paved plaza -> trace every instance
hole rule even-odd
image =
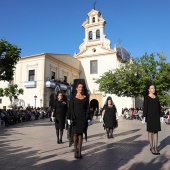
[[[79,160],[75,160],[73,154],[73,146],[68,148],[68,142],[66,132],[64,130],[63,144],[57,144],[54,123],[49,121],[49,119],[45,119],[34,121],[21,123],[7,127],[0,127],[0,170],[76,170],[87,170],[85,169],[94,170],[141,170],[170,170],[170,125],[162,124],[162,130],[159,134],[159,150],[161,154],[158,156],[150,154],[145,125],[136,120],[126,120],[119,117],[119,127],[114,130],[114,139],[107,139],[105,132],[102,125],[99,121],[99,119],[94,119],[94,124],[88,128],[88,142],[84,141],[82,151],[83,159]]]

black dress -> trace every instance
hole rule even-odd
[[[54,108],[55,120],[55,125],[56,129],[65,129],[65,124],[67,109],[67,104],[63,101],[56,100],[54,103],[53,110]]]
[[[105,111],[104,118],[105,128],[115,128],[117,123],[116,120],[116,114],[117,110],[114,104],[112,107],[107,106],[105,107]]]
[[[72,131],[74,133],[81,134],[86,132],[87,130],[88,124],[87,120],[89,119],[89,102],[88,97],[86,97],[83,99],[79,99],[75,97],[71,99],[70,104],[69,110],[70,112],[70,118],[73,122]]]
[[[146,117],[147,129],[147,131],[152,132],[156,132],[161,131],[160,117],[164,116],[162,115],[160,103],[158,98],[156,95],[156,98],[151,98],[150,96],[146,96],[144,100],[144,105],[143,116]]]

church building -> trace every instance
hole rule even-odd
[[[108,96],[111,96],[118,110],[119,114],[121,113],[121,109],[125,107],[129,108],[134,107],[134,99],[129,97],[119,97],[115,95],[111,94],[106,95],[98,91],[98,84],[94,83],[94,79],[95,79],[99,78],[102,74],[110,70],[114,69],[119,68],[120,64],[122,64],[127,61],[131,60],[131,56],[130,54],[127,50],[122,47],[118,47],[117,49],[116,45],[112,50],[111,46],[111,42],[110,40],[106,38],[105,32],[105,28],[106,22],[102,15],[98,10],[92,9],[88,14],[88,18],[82,25],[82,26],[85,30],[85,37],[83,43],[79,46],[80,52],[74,55],[74,57],[80,61],[80,78],[84,78],[86,81],[87,86],[90,92],[90,98],[91,100],[96,99],[99,107],[102,107],[105,101]]]
[[[132,56],[125,48],[121,47],[115,47],[111,48],[111,41],[106,37],[105,32],[105,28],[106,22],[104,18],[100,12],[94,9],[92,9],[88,14],[88,19],[85,20],[82,26],[85,30],[85,37],[82,44],[79,47],[79,52],[74,54],[74,56],[70,56],[69,54],[53,54],[45,53],[33,55],[21,58],[17,64],[13,82],[13,84],[17,84],[19,88],[24,88],[24,95],[20,95],[18,99],[14,103],[19,106],[28,107],[26,106],[46,107],[51,106],[50,101],[53,97],[55,93],[58,86],[65,91],[68,97],[70,96],[71,86],[75,79],[80,78],[85,79],[86,84],[90,95],[90,99],[91,103],[95,105],[95,107],[99,108],[103,106],[108,96],[111,96],[117,108],[119,115],[121,114],[122,108],[130,108],[135,107],[135,102],[134,98],[128,97],[119,97],[113,94],[105,94],[99,91],[98,90],[98,84],[95,83],[94,80],[100,77],[103,73],[120,67],[120,65],[126,62],[131,60]],[[0,97],[0,109],[4,106],[8,106],[10,103],[8,98],[4,97]],[[2,88],[8,87],[9,83],[0,81],[0,83]]]

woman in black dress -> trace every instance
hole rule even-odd
[[[72,128],[74,147],[74,156],[77,160],[78,158],[82,159],[81,151],[82,147],[83,137],[83,133],[86,133],[88,124],[89,114],[89,97],[87,93],[87,88],[86,90],[84,81],[81,80],[83,79],[76,79],[75,84],[74,82],[72,93],[72,97],[70,101],[68,121],[68,124],[70,124],[70,120],[72,120]]]
[[[104,121],[105,126],[107,135],[107,138],[113,138],[113,129],[116,127],[118,119],[118,115],[117,110],[113,102],[111,97],[109,96],[107,99],[103,108],[102,116]]]
[[[155,86],[153,82],[149,82],[147,86],[146,93],[144,99],[144,103],[143,118],[142,123],[144,123],[146,121],[147,124],[148,138],[150,145],[150,149],[151,153],[155,155],[159,155],[160,154],[157,150],[158,138],[158,131],[161,131],[160,119],[161,121],[163,120],[162,117],[164,115],[162,115],[160,103],[158,98],[156,94],[156,91]]]
[[[55,116],[55,124],[57,139],[57,143],[60,144],[62,143],[63,130],[65,129],[65,124],[67,109],[67,105],[66,101],[63,100],[63,96],[62,92],[58,92],[57,99],[58,97],[58,99],[54,101],[53,109],[52,113],[52,117]],[[60,139],[59,136],[59,131],[60,133]]]

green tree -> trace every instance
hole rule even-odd
[[[22,88],[18,89],[18,85],[16,84],[12,85],[8,86],[10,87],[4,89],[0,88],[0,97],[3,96],[1,97],[5,96],[10,98],[9,99],[12,105],[13,100],[19,98],[17,97],[21,94],[23,94],[24,90]]]
[[[170,89],[168,92],[164,93],[164,96],[162,98],[163,103],[165,103],[165,106],[170,107]]]
[[[132,64],[132,62],[128,62],[123,64],[118,68],[114,70],[110,70],[106,72],[101,76],[97,79],[95,79],[95,83],[99,84],[99,91],[106,93],[115,94],[118,96],[135,97],[139,96],[143,96],[145,92],[146,83],[147,81],[151,81],[155,82],[156,86],[156,89],[160,99],[162,105],[167,105],[167,101],[168,95],[164,92],[169,90],[170,88],[170,64],[166,62],[166,58],[163,53],[159,53],[155,54],[153,53],[149,55],[146,52],[141,58],[137,58]]]
[[[4,89],[0,88],[0,97],[3,97],[3,90]]]
[[[10,44],[10,43],[3,39],[1,39],[0,42],[0,81],[3,80],[9,81],[13,79],[14,72],[15,68],[15,66],[20,58],[21,49],[19,48],[15,45]]]

